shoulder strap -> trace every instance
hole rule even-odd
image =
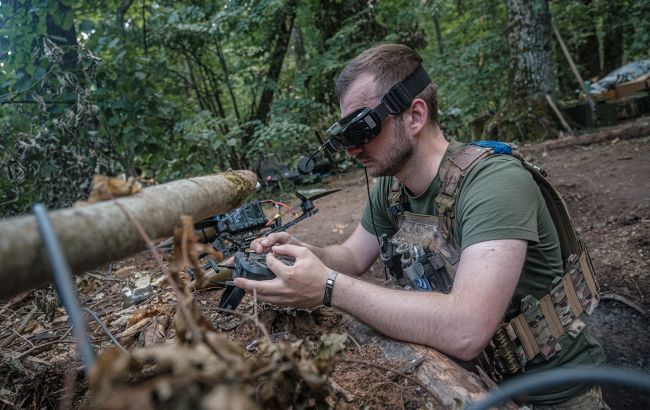
[[[451,236],[451,229],[453,220],[455,217],[455,204],[457,197],[459,188],[463,179],[467,173],[479,160],[488,156],[492,152],[491,148],[472,145],[466,145],[461,148],[449,156],[447,160],[441,163],[439,171],[439,175],[441,182],[441,188],[439,193],[435,199],[438,209],[439,215],[440,230],[448,240]]]

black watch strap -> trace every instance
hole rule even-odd
[[[329,307],[331,306],[331,301],[333,288],[338,272],[334,270],[332,270],[329,275],[326,284],[323,301],[324,306]]]

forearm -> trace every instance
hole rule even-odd
[[[407,291],[383,288],[345,275],[339,275],[336,280],[331,305],[348,313],[382,333],[396,339],[426,345],[463,360],[468,360],[476,356],[487,342],[485,334],[493,331],[481,328],[481,324],[474,320],[477,315],[469,313],[467,307],[458,303],[458,298],[452,294],[446,295],[442,293]]]

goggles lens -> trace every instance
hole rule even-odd
[[[342,151],[347,149],[364,145],[374,138],[381,130],[381,122],[374,110],[366,107],[356,110],[340,120],[329,128],[327,132],[331,142],[332,147],[337,150]]]

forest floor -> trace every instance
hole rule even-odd
[[[588,244],[604,297],[593,316],[593,328],[604,346],[611,365],[650,371],[650,319],[645,312],[650,312],[650,153],[650,136],[628,140],[616,140],[585,146],[573,146],[557,149],[541,144],[521,147],[524,155],[547,170],[553,183],[564,196],[579,230]],[[76,375],[80,365],[73,346],[67,317],[48,291],[41,290],[21,295],[0,306],[0,408],[47,408],[84,407],[89,405],[88,383]],[[162,272],[148,253],[142,253],[75,277],[81,303],[99,315],[127,349],[174,337],[174,329],[152,317],[132,332],[135,312],[176,304],[170,290],[159,285]],[[344,356],[358,361],[338,361],[331,376],[345,400],[328,403],[339,408],[418,408],[424,406],[422,391],[405,380],[389,375],[378,367],[399,368],[404,364],[386,359],[378,347],[353,341],[346,348]],[[366,200],[366,183],[362,170],[327,177],[322,187],[342,190],[317,201],[318,213],[290,230],[300,240],[322,246],[338,243],[347,238],[358,222]],[[256,315],[273,338],[290,337],[293,341],[302,339],[317,342],[323,333],[345,333],[342,315],[334,309],[318,308],[314,310],[278,309],[263,303],[254,306],[253,296],[247,294],[239,310]],[[225,316],[215,309],[222,290],[213,288],[198,291],[193,295],[203,313],[213,327],[223,332],[250,355],[254,355],[261,336],[257,324],[239,317]],[[613,409],[631,409],[650,408],[650,394],[604,385],[604,397]],[[137,307],[129,307],[123,302],[122,291],[127,283],[137,284],[138,280],[154,283],[154,296]],[[112,345],[110,341],[94,322],[89,322],[89,330],[93,343],[99,351]],[[361,278],[379,283],[384,280],[383,268],[377,263]],[[123,399],[136,401],[119,403],[124,407],[135,406],[138,402],[130,396]]]

